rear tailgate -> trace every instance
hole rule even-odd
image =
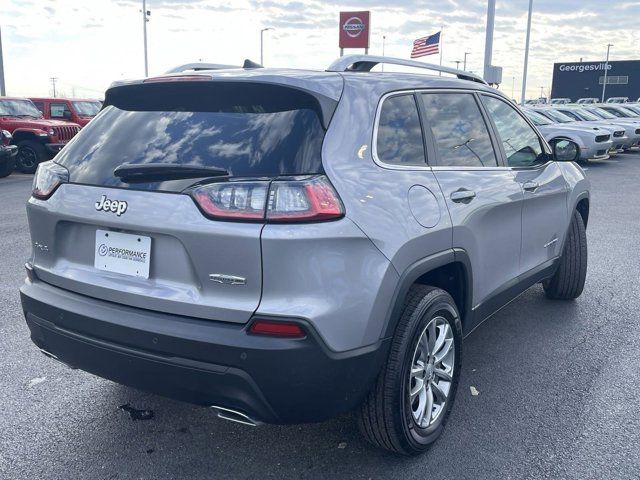
[[[31,199],[28,214],[34,252],[33,264],[38,277],[50,284],[86,295],[131,306],[188,316],[233,322],[246,322],[257,308],[261,290],[261,268],[260,233],[263,225],[258,223],[219,222],[205,218],[189,195],[64,184],[48,201]],[[96,269],[94,265],[100,244],[96,238],[97,230],[120,232],[151,238],[149,278]],[[104,195],[109,199],[127,202],[127,210],[122,214],[95,210],[95,205]],[[246,278],[246,285],[233,285],[212,281],[209,276],[218,274]]]
[[[116,86],[107,92],[105,108],[56,157],[53,163],[69,175],[48,200],[30,199],[28,213],[34,250],[33,267],[41,280],[81,294],[136,307],[187,316],[240,323],[248,321],[260,302],[262,275],[260,236],[264,223],[265,196],[249,194],[238,185],[250,180],[265,185],[273,179],[322,173],[321,149],[326,127],[337,102],[322,95],[286,85],[276,85],[272,74],[267,83],[241,81],[186,81]],[[124,167],[160,169],[160,177],[121,176]],[[168,169],[197,169],[197,174],[163,176]],[[327,78],[341,87],[343,81],[336,74],[320,74],[325,86]],[[260,214],[249,218],[236,215],[254,207]],[[215,203],[217,216],[208,212],[202,202]],[[210,189],[210,196],[198,197],[193,191]]]

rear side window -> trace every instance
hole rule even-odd
[[[152,190],[165,188],[157,183],[137,183],[128,185],[113,175],[114,169],[123,164],[174,164],[220,168],[228,171],[231,177],[270,177],[322,173],[321,149],[325,132],[316,103],[309,94],[282,87],[247,85],[212,85],[213,82],[199,82],[198,86],[174,85],[149,85],[136,88],[134,94],[113,94],[113,102],[95,117],[57,157],[56,161],[69,169],[71,182]]]
[[[497,160],[488,130],[478,105],[473,95],[466,93],[428,93],[422,95],[427,116],[427,120],[432,132],[438,154],[438,165],[443,166],[474,167],[497,167]]]
[[[376,150],[378,159],[385,163],[400,165],[425,165],[425,152],[420,121],[416,103],[413,94],[404,94],[390,97],[384,100],[380,113],[376,143]]]

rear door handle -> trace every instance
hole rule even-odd
[[[529,192],[533,192],[537,189],[539,188],[539,183],[534,181],[527,181],[522,185],[524,190]]]
[[[453,202],[460,203],[467,203],[474,199],[477,194],[473,191],[462,188],[456,191],[455,191],[450,194],[450,198]]]

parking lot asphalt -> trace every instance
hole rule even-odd
[[[640,477],[640,266],[640,153],[631,153],[588,165],[587,174],[593,185],[591,214],[588,227],[589,265],[586,288],[577,302],[547,301],[540,286],[533,287],[478,328],[465,342],[462,373],[456,403],[444,434],[428,453],[418,458],[399,458],[372,448],[361,439],[350,416],[312,425],[250,427],[218,420],[210,410],[135,391],[77,370],[70,370],[43,356],[30,341],[19,303],[18,289],[24,278],[23,265],[31,250],[24,206],[30,192],[31,176],[14,174],[0,181],[0,444],[0,479],[131,479],[269,478],[536,479],[636,479]],[[151,420],[135,420],[118,406],[126,405],[155,412]]]

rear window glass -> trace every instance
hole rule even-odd
[[[159,183],[133,183],[129,186],[113,175],[114,169],[123,164],[174,164],[225,169],[233,177],[271,177],[283,175],[313,174],[322,172],[321,149],[325,131],[312,101],[300,101],[300,93],[290,95],[289,101],[265,95],[263,104],[250,89],[244,97],[239,89],[235,100],[229,97],[229,90],[221,93],[210,87],[208,92],[199,91],[183,92],[185,99],[181,102],[175,90],[163,98],[157,85],[150,85],[151,96],[138,96],[143,90],[137,88],[137,95],[116,99],[117,104],[108,106],[58,155],[56,161],[69,169],[71,182],[87,184],[117,186],[139,189],[164,189]],[[225,98],[215,102],[216,92]],[[193,99],[195,93],[209,95]]]

